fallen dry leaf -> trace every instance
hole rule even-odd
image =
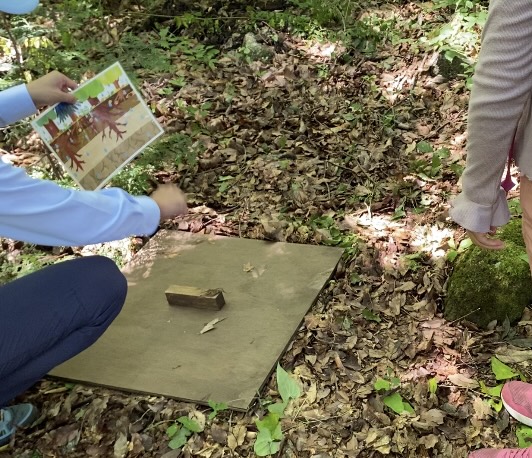
[[[453,384],[462,388],[476,388],[480,385],[477,381],[470,378],[462,374],[455,374],[447,376],[448,380],[452,382]]]
[[[243,445],[246,435],[247,431],[247,427],[242,424],[238,424],[233,427],[228,435],[227,442],[229,448],[234,451],[237,447]]]
[[[203,334],[212,330],[215,329],[215,325],[220,322],[226,319],[226,317],[222,318],[216,318],[211,321],[204,326],[200,332],[200,334]]]

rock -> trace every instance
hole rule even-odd
[[[500,324],[507,318],[512,322],[519,320],[532,299],[532,282],[529,265],[525,260],[526,252],[521,233],[521,219],[515,219],[498,232],[498,236],[506,242],[506,248],[500,251],[486,250],[473,246],[458,257],[455,267],[450,279],[444,306],[444,317],[450,321],[454,321],[463,317],[483,328],[495,319]]]
[[[255,37],[252,33],[247,33],[244,37],[243,43],[241,49],[241,51],[246,57],[252,61],[263,60],[267,61],[273,58],[275,52],[269,47],[258,42]]]

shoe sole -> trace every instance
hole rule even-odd
[[[25,427],[29,426],[38,418],[39,412],[37,408],[33,404],[29,404],[30,408],[29,412],[22,416],[20,414],[17,410],[13,411],[16,413],[14,420],[18,427]],[[15,407],[16,410],[16,406]]]
[[[13,422],[17,424],[9,430],[6,429],[6,434],[0,438],[0,448],[7,444],[11,441],[11,437],[16,433],[17,428],[25,427],[29,426],[37,419],[39,414],[38,410],[35,406],[31,405],[31,409],[24,416],[20,416],[12,419]]]
[[[9,420],[4,419],[0,424],[1,428],[0,431],[2,434],[0,437],[0,448],[10,443],[11,437],[16,433],[16,428],[12,426],[12,422],[13,418],[11,413],[9,413]]]
[[[504,399],[504,398],[501,397],[501,399],[505,408],[511,416],[520,422],[530,427],[532,427],[532,418],[527,417],[524,415],[518,412],[507,404]]]

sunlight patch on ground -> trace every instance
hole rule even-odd
[[[417,251],[429,253],[434,258],[440,258],[445,256],[446,252],[444,248],[446,241],[453,239],[454,235],[453,231],[449,228],[445,227],[442,228],[437,225],[419,225],[412,230],[411,247]]]
[[[338,42],[325,42],[309,41],[307,44],[306,55],[312,58],[329,59],[335,55],[344,52],[346,48]]]
[[[131,261],[134,254],[132,247],[132,242],[130,238],[125,238],[123,239],[100,244],[86,245],[81,250],[81,254],[85,256],[99,255],[108,257],[113,260],[121,267]]]
[[[366,240],[377,239],[383,239],[388,240],[388,246],[394,244],[395,248],[389,252],[390,256],[395,258],[400,253],[406,254],[410,252],[424,253],[435,259],[441,258],[446,256],[447,242],[454,238],[453,230],[447,227],[441,227],[441,224],[421,224],[410,227],[405,219],[394,220],[391,215],[374,215],[369,212],[357,215],[346,215],[343,224],[344,228],[349,228],[356,232],[361,233]]]

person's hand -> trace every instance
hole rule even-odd
[[[185,194],[174,184],[160,184],[157,188],[150,196],[157,204],[160,208],[161,220],[170,219],[180,215],[186,214],[188,210],[187,207]]]
[[[505,248],[505,243],[497,238],[489,237],[494,235],[496,231],[496,227],[491,227],[488,233],[475,232],[467,230],[467,233],[470,238],[474,244],[482,248],[487,249],[496,250],[500,250]]]
[[[64,102],[72,104],[77,102],[76,97],[68,91],[76,88],[78,84],[58,71],[53,71],[38,79],[27,84],[26,87],[34,103],[38,107],[40,107],[57,103]]]

